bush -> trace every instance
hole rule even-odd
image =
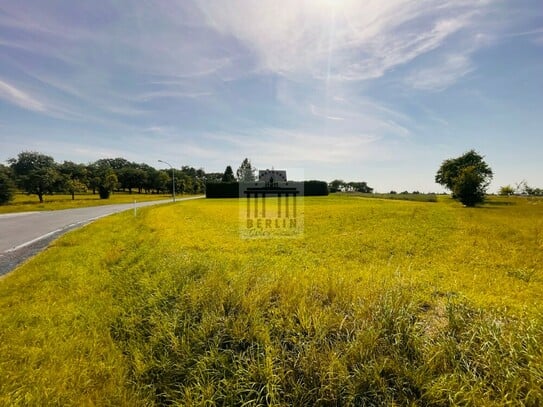
[[[461,170],[460,174],[456,179],[453,191],[454,196],[461,201],[461,203],[469,207],[474,206],[478,203],[482,203],[484,201],[485,195],[483,184],[483,178],[472,165]]]
[[[304,181],[304,196],[325,196],[329,195],[329,191],[327,183],[323,181],[312,180],[308,181]]]
[[[206,183],[206,198],[239,198],[239,182],[222,182],[220,183]]]
[[[111,191],[108,189],[103,187],[99,187],[99,193],[100,199],[109,199]]]

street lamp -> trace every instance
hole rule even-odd
[[[172,165],[167,162],[162,160],[159,160],[157,161],[168,165],[172,170],[172,187],[173,201],[175,204],[175,180],[174,169]]]

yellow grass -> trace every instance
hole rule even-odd
[[[540,405],[543,401],[543,270],[543,201],[517,198],[495,199],[481,208],[464,208],[448,199],[435,203],[391,201],[350,196],[304,198],[305,231],[301,239],[239,239],[239,213],[237,200],[199,200],[141,210],[136,218],[129,212],[110,217],[61,238],[51,248],[0,281],[0,404],[147,405],[176,403],[180,405],[411,405]]]

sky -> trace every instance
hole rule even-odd
[[[57,159],[88,163],[101,158],[120,157],[166,169],[159,159],[178,167],[188,165],[220,173],[230,164],[235,170],[247,156],[258,169],[302,168],[306,179],[365,181],[379,192],[394,190],[444,191],[433,179],[442,161],[475,148],[495,171],[490,193],[502,186],[526,180],[531,187],[543,187],[543,3],[539,0],[415,0],[334,0],[124,1],[0,0],[0,163],[24,151],[39,151]]]

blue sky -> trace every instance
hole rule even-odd
[[[307,179],[366,181],[379,191],[400,190],[442,191],[433,178],[441,162],[473,148],[482,153],[496,174],[490,190],[525,179],[530,186],[543,187],[543,10],[542,1],[440,1],[279,0],[209,1],[0,1],[0,162],[29,149],[52,155],[57,161],[89,162],[106,157],[121,157],[159,167],[158,159],[220,172],[229,164],[235,168],[248,156],[257,168],[303,168]]]

